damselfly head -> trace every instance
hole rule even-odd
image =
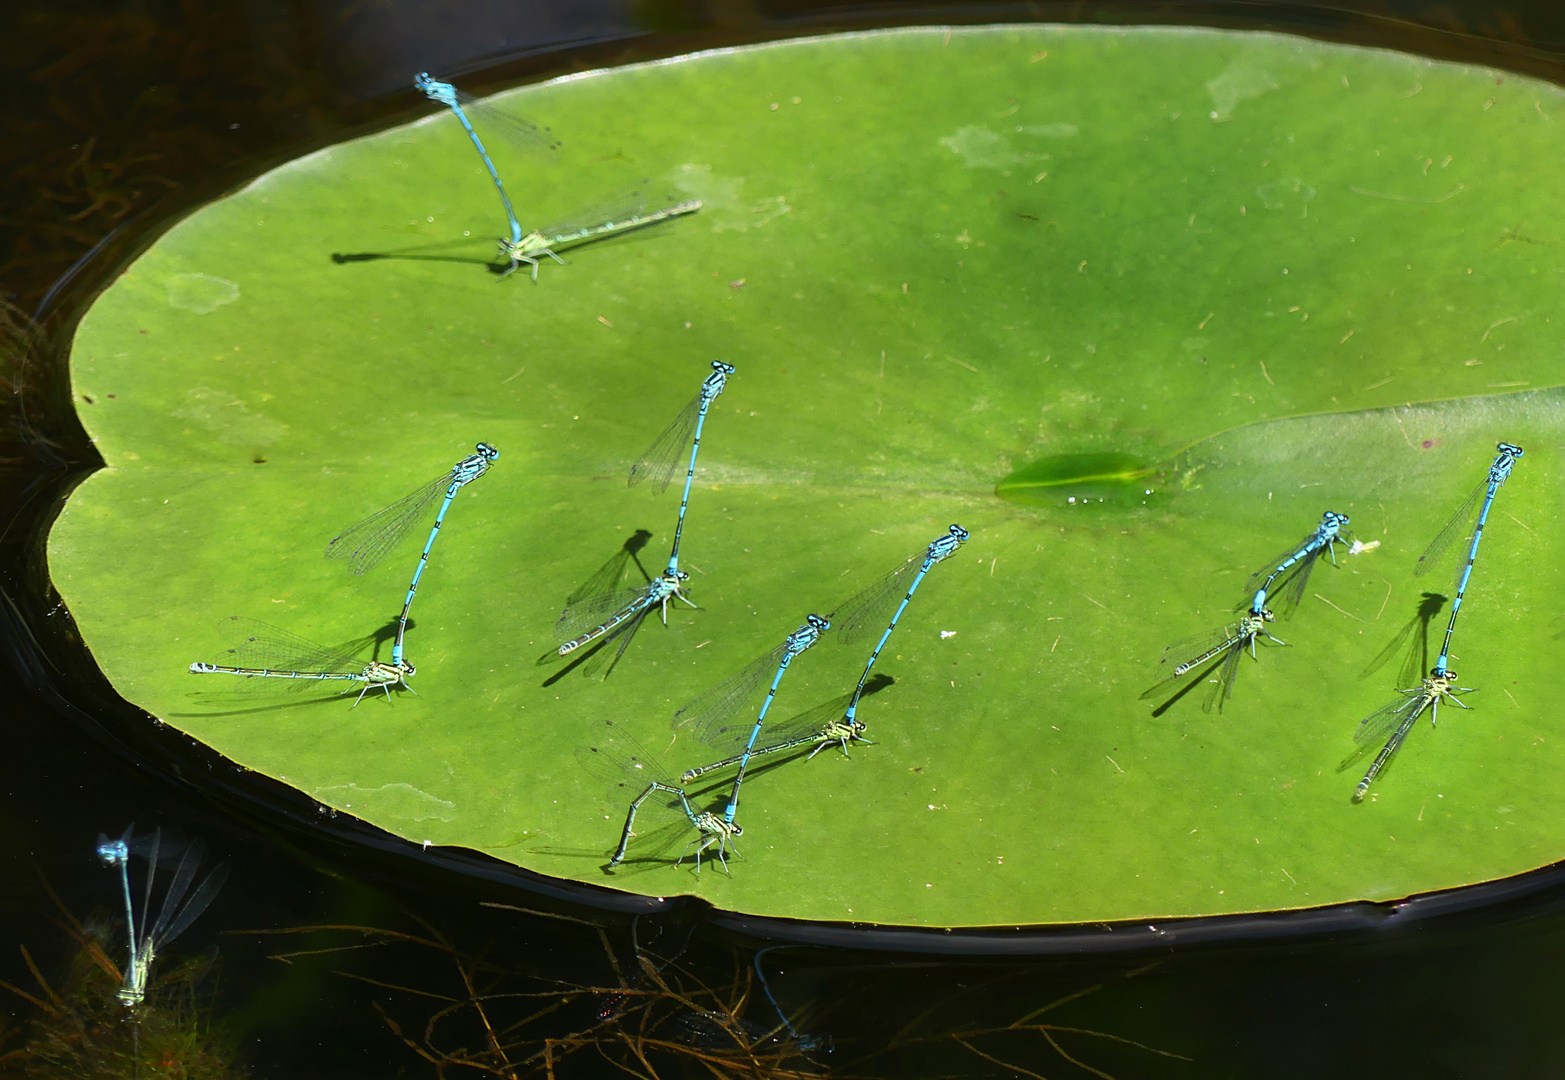
[[[451,84],[435,80],[427,72],[416,75],[414,82],[415,88],[431,99],[451,107],[455,106],[457,102],[455,88]]]
[[[1341,526],[1349,524],[1350,519],[1347,515],[1330,511],[1327,511],[1324,515],[1323,523],[1329,526],[1332,525]]]
[[[714,361],[711,364],[712,369],[725,375],[733,374],[736,370],[735,366],[721,361]]]
[[[1504,442],[1497,443],[1497,451],[1515,458],[1519,458],[1524,455],[1523,449],[1516,445]]]
[[[1272,611],[1267,608],[1263,608],[1254,615],[1264,622],[1270,622],[1275,621],[1275,617]]]
[[[964,541],[969,539],[969,531],[954,523],[948,527],[950,535],[959,541]]]
[[[109,840],[105,835],[100,833],[95,851],[98,857],[106,866],[115,866],[124,865],[128,860],[129,850],[125,839]]]
[[[475,452],[486,459],[488,461],[493,462],[500,455],[497,449],[491,445],[484,442],[476,443]]]
[[[817,630],[822,631],[828,630],[831,624],[827,618],[812,613],[807,616],[807,624]]]

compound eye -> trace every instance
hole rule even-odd
[[[736,824],[732,828],[732,835],[737,836],[743,835],[743,827]]]

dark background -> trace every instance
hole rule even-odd
[[[57,978],[72,955],[41,882],[48,881],[72,911],[112,918],[116,881],[91,855],[98,831],[116,835],[132,820],[200,835],[235,871],[219,902],[188,937],[191,948],[221,941],[224,988],[217,1001],[258,1075],[344,1077],[429,1074],[369,1009],[376,991],[333,977],[331,964],[281,966],[252,940],[216,931],[328,921],[407,927],[424,918],[545,977],[592,983],[610,978],[595,933],[476,907],[482,898],[582,914],[579,895],[548,895],[477,861],[456,871],[370,829],[323,819],[309,800],[258,784],[120,701],[98,676],[47,582],[42,539],[66,492],[99,463],[71,411],[64,380],[66,347],[76,319],[100,288],[181,213],[298,154],[433,110],[408,84],[412,73],[427,69],[476,93],[577,70],[783,36],[888,25],[1046,21],[1191,24],[1277,30],[1487,64],[1565,82],[1565,6],[1558,3],[1089,3],[843,4],[738,0],[584,0],[543,4],[504,0],[145,0],[118,4],[61,1],[0,6],[0,71],[7,89],[0,149],[0,376],[9,391],[0,410],[0,980],[32,985],[14,945],[25,943],[46,975]],[[1248,939],[1135,949],[1131,955],[1006,959],[1003,946],[982,964],[836,949],[793,952],[783,992],[846,1043],[885,1041],[901,1021],[938,1005],[957,1021],[1014,1017],[1055,997],[1102,983],[1068,1019],[1195,1058],[1194,1064],[1131,1054],[1111,1059],[1115,1076],[1555,1077],[1565,1040],[1559,972],[1565,969],[1565,891],[1543,879],[1519,895],[1490,895],[1429,918],[1314,927],[1288,939],[1251,927]],[[696,929],[686,962],[718,972],[754,948],[740,928],[705,923],[699,910],[680,915]],[[857,1065],[845,1051],[834,1059],[855,1075],[974,1075],[983,1061],[887,1060]],[[1011,1056],[1048,1076],[1090,1076],[1040,1048]],[[0,1043],[30,1007],[0,988]],[[621,944],[628,911],[595,915]]]

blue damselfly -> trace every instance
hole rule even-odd
[[[1344,542],[1343,529],[1350,521],[1348,515],[1327,511],[1316,529],[1301,541],[1274,559],[1270,560],[1248,580],[1245,592],[1253,594],[1247,609],[1254,614],[1270,606],[1275,610],[1279,609],[1285,618],[1290,617],[1304,596],[1307,582],[1316,561],[1325,552],[1336,566],[1334,544]],[[1282,575],[1287,586],[1281,605],[1268,604],[1268,598],[1275,599],[1272,589],[1273,583]]]
[[[434,543],[449,507],[460,489],[485,474],[500,454],[491,444],[479,442],[474,453],[460,460],[447,473],[428,482],[408,495],[343,531],[329,542],[326,551],[327,559],[347,558],[354,575],[362,575],[380,563],[425,517],[430,507],[440,500],[440,506],[413,574],[399,619],[391,662],[394,667],[403,664],[404,642],[410,608]]]
[[[674,717],[675,727],[688,727],[705,743],[719,745],[728,742],[735,721],[748,725],[749,731],[730,797],[723,814],[724,823],[732,824],[736,815],[739,791],[744,779],[746,767],[782,678],[794,660],[814,645],[831,624],[826,618],[814,613],[807,616],[806,622],[775,647],[677,712]],[[756,695],[764,685],[767,689],[754,721],[746,719]]]
[[[705,377],[698,393],[632,466],[627,483],[633,487],[645,481],[659,494],[665,491],[686,445],[691,447],[689,461],[667,571],[671,575],[678,571],[678,555],[690,492],[705,419],[712,404],[725,388],[727,377],[735,372],[735,366],[719,361],[711,361],[711,374]]]
[[[466,132],[489,174],[501,200],[508,222],[510,244],[518,244],[524,239],[521,227],[499,174],[468,114],[479,117],[486,128],[503,135],[514,145],[526,149],[554,150],[558,144],[547,131],[493,107],[487,105],[456,89],[452,84],[435,80],[426,72],[415,76],[414,85],[429,98],[450,108]]]
[[[870,655],[844,716],[844,722],[851,727],[855,723],[858,704],[876,661],[921,582],[933,566],[954,554],[970,534],[959,525],[951,524],[945,534],[927,545],[921,563],[916,556],[905,561],[838,607],[830,616],[844,645],[853,645],[876,628],[894,600],[901,594],[901,598]],[[903,593],[902,586],[907,570],[916,564],[917,568]]]
[[[186,899],[202,858],[204,845],[198,838],[185,847],[164,895],[156,918],[148,925],[153,898],[156,873],[162,847],[160,830],[154,830],[150,837],[133,838],[130,828],[119,839],[111,840],[100,834],[96,852],[102,863],[120,870],[129,942],[129,958],[116,997],[129,1008],[137,1007],[145,1000],[151,968],[158,955],[201,914],[214,899],[230,871],[227,863],[215,867]],[[130,891],[129,864],[132,854],[144,857],[148,867],[139,923]]]
[[[1424,551],[1415,567],[1415,576],[1422,576],[1441,563],[1459,539],[1467,539],[1466,557],[1457,573],[1455,595],[1440,654],[1432,672],[1433,677],[1444,677],[1448,666],[1452,635],[1474,565],[1488,516],[1498,490],[1508,480],[1516,460],[1523,456],[1523,449],[1513,444],[1502,442],[1497,444],[1497,456],[1488,471],[1485,481],[1481,482],[1464,501],[1450,520]],[[1474,521],[1474,507],[1479,508]]]

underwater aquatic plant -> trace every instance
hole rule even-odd
[[[65,977],[55,986],[45,976],[24,944],[18,948],[38,987],[33,992],[0,980],[0,986],[32,1006],[31,1012],[0,1046],[0,1073],[38,1080],[123,1080],[128,1077],[192,1080],[238,1080],[242,1075],[231,1042],[213,1027],[208,991],[215,953],[208,952],[177,965],[165,966],[143,985],[144,997],[135,1011],[127,1010],[120,995],[127,977],[104,948],[112,936],[107,923],[93,920],[84,926],[43,882],[61,917],[56,924],[78,946]]]
[[[486,901],[480,907],[531,917],[540,925],[560,924],[597,937],[609,976],[599,983],[566,981],[546,974],[537,948],[525,947],[518,963],[503,962],[500,951],[516,942],[492,941],[471,952],[416,915],[421,933],[352,925],[303,926],[254,934],[327,935],[340,939],[273,955],[284,962],[327,954],[352,955],[374,970],[337,970],[336,974],[387,992],[371,1004],[396,1038],[441,1078],[473,1074],[499,1078],[623,1075],[648,1080],[685,1075],[752,1080],[810,1080],[822,1077],[1036,1075],[1042,1058],[1110,1079],[1112,1074],[1084,1060],[1075,1045],[1093,1042],[1184,1063],[1190,1059],[1117,1035],[1047,1019],[1048,1015],[1103,989],[1101,984],[1068,993],[1009,1022],[971,1023],[970,1017],[993,1012],[942,979],[938,1005],[896,1022],[896,1009],[879,993],[844,995],[837,1035],[824,1034],[828,1002],[818,998],[787,1012],[767,980],[780,974],[778,959],[756,962],[776,947],[753,954],[729,948],[717,964],[687,960],[695,925],[686,923],[682,932],[660,928],[649,943],[639,939],[637,918],[631,921],[631,962],[624,962],[602,926],[568,916]],[[897,1025],[890,1029],[844,1018],[848,1009],[865,1008]],[[1026,1000],[1026,987],[1004,986],[1004,1001]],[[995,979],[977,980],[969,989],[994,989]],[[570,947],[571,964],[580,964],[581,950]],[[559,943],[562,935],[552,931],[543,940]],[[897,980],[896,968],[878,970]]]

